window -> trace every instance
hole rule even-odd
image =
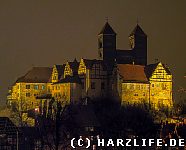
[[[34,85],[34,89],[37,90],[39,89],[39,86],[38,85]]]
[[[95,89],[95,82],[91,82],[91,89]]]
[[[138,90],[140,90],[140,85],[137,85],[136,88]]]
[[[26,93],[26,97],[30,97],[30,93]]]
[[[104,90],[105,88],[105,83],[103,82],[101,82],[101,89]]]
[[[152,84],[152,87],[154,87],[154,84]]]
[[[42,85],[41,89],[42,88],[43,91],[45,89],[45,85]]]
[[[167,88],[166,84],[164,83],[162,83],[162,90],[166,90]]]
[[[53,80],[57,80],[57,77],[55,76],[53,76]]]
[[[26,89],[30,89],[30,85],[26,85]]]
[[[35,93],[34,96],[38,96],[39,95]]]
[[[134,96],[138,96],[137,92],[136,94],[135,92]]]
[[[13,144],[13,140],[12,137],[8,137],[7,142],[8,140],[8,143],[12,145]]]

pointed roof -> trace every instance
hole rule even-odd
[[[159,64],[161,63],[162,65],[168,75],[171,75],[171,73],[168,67],[164,64],[162,64],[161,62],[158,62],[156,63],[147,65],[146,67],[145,65],[145,71],[147,78],[150,78],[157,67],[158,65]]]
[[[130,36],[133,35],[138,35],[147,36],[140,26],[137,24],[133,31],[131,32]]]
[[[3,134],[6,135],[4,134],[9,135],[16,134],[18,130],[18,129],[8,117],[0,117],[0,134],[3,135]]]
[[[116,35],[116,33],[109,24],[107,21],[99,34],[112,34]]]
[[[73,72],[77,72],[78,71],[79,63],[75,58],[73,62],[69,62],[70,68],[71,68]]]
[[[56,67],[58,74],[58,78],[60,79],[63,75],[65,67],[65,64],[61,64],[63,65],[53,65]]]

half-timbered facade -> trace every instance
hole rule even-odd
[[[169,108],[173,106],[172,93],[172,76],[170,71],[169,68],[160,62],[159,63],[153,64],[148,65],[146,68],[146,73],[149,79],[150,85],[150,103],[156,108],[158,108],[164,106],[170,107]]]

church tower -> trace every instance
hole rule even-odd
[[[132,50],[132,54],[134,58],[134,63],[136,64],[143,65],[147,65],[147,36],[139,25],[137,23],[137,25],[132,32],[129,37],[130,45],[130,46]]]
[[[101,60],[105,61],[105,62],[110,64],[114,64],[116,52],[116,34],[115,32],[109,24],[107,21],[106,23],[99,34],[98,35],[98,58]]]

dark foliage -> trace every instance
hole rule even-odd
[[[101,125],[101,130],[105,136],[109,138],[110,137],[125,138],[129,136],[136,136],[146,138],[154,137],[156,134],[156,128],[153,122],[153,119],[149,112],[142,107],[138,105],[132,105],[134,106],[129,105],[125,106],[120,106],[120,104],[115,100],[110,99],[106,98],[108,99],[98,99],[93,101],[94,110]]]

